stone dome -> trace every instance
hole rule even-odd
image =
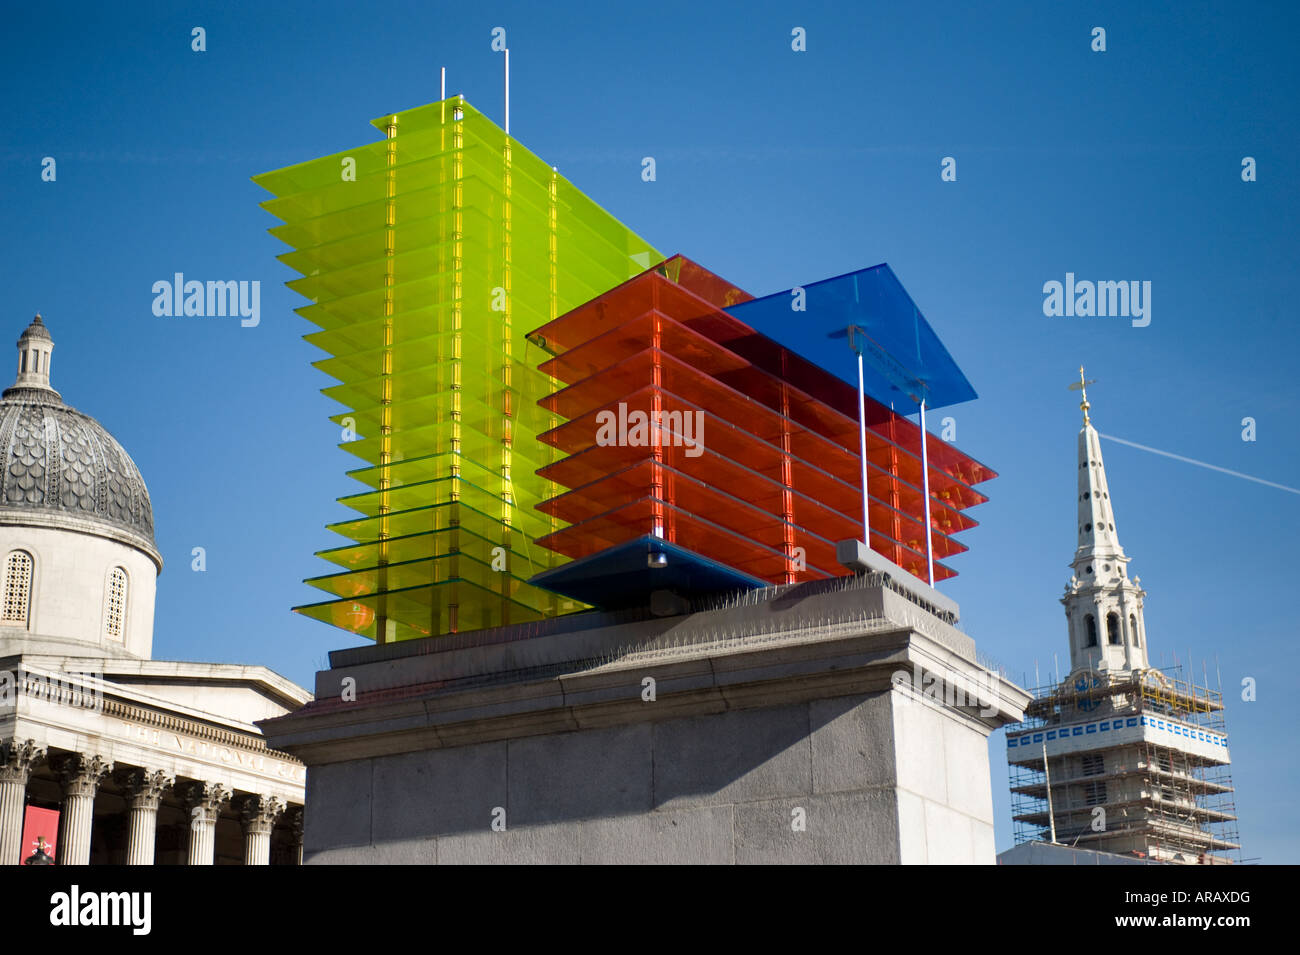
[[[49,383],[49,365],[53,342],[39,314],[17,342],[20,354],[17,381],[0,395],[0,524],[31,518],[43,524],[57,524],[60,517],[74,519],[68,526],[102,534],[144,548],[157,561],[151,502],[144,480],[128,453],[96,420],[65,404]],[[88,521],[95,528],[79,526]]]

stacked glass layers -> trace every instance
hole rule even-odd
[[[314,364],[339,382],[323,391],[346,409],[331,418],[345,431],[342,447],[365,463],[348,473],[366,488],[339,499],[358,516],[329,526],[348,542],[318,553],[341,570],[307,581],[331,596],[297,611],[381,642],[526,621],[577,608],[574,603],[528,583],[529,578],[567,559],[533,542],[563,529],[563,519],[537,508],[558,493],[548,476],[537,473],[560,455],[537,437],[560,421],[538,402],[556,389],[524,333],[609,290],[664,257],[472,107],[458,97],[374,120],[383,140],[254,178],[275,197],[262,206],[285,223],[269,231],[294,249],[279,258],[303,276],[288,285],[312,301],[297,312],[320,329],[305,338],[331,356]]]
[[[566,421],[540,437],[565,456],[541,468],[541,475],[570,490],[542,503],[542,511],[563,524],[538,543],[578,562],[540,579],[571,594],[591,594],[602,556],[644,550],[652,566],[703,557],[707,569],[730,567],[756,586],[843,575],[835,554],[835,542],[863,536],[857,389],[723,311],[752,297],[679,255],[535,330],[530,338],[553,356],[540,369],[565,384],[541,404]],[[919,426],[868,397],[866,409],[871,548],[924,579],[927,567]],[[963,511],[988,499],[973,487],[996,474],[933,435],[928,445],[935,580],[955,575],[942,560],[967,549],[952,536],[976,524]],[[605,592],[642,586],[646,573],[630,577],[626,560],[604,585]],[[665,555],[659,541],[675,546]]]

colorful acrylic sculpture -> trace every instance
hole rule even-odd
[[[749,296],[687,259],[675,257],[537,329],[529,338],[555,356],[540,368],[566,385],[541,403],[567,421],[540,438],[566,455],[538,472],[569,490],[541,504],[542,511],[568,524],[537,542],[577,561],[539,574],[536,583],[602,606],[639,603],[654,589],[696,592],[727,586],[759,586],[842,575],[835,553],[836,541],[861,537],[861,483],[856,389],[733,317],[725,308],[744,313]],[[917,576],[924,576],[926,561],[920,469],[920,431],[916,425],[868,397],[867,419],[872,548]],[[952,535],[975,525],[962,511],[987,499],[972,487],[995,474],[932,435],[929,444],[933,552],[937,580],[954,575],[942,560],[966,549]]]
[[[349,474],[366,488],[339,499],[358,516],[329,526],[348,542],[318,553],[341,570],[307,581],[332,597],[297,611],[381,642],[531,620],[577,608],[577,604],[526,582],[565,558],[533,542],[562,528],[563,521],[536,508],[558,491],[539,471],[559,455],[536,437],[560,421],[537,404],[555,385],[537,366],[545,356],[527,343],[524,333],[604,292],[664,258],[460,97],[373,120],[385,139],[254,178],[276,197],[262,206],[285,223],[270,231],[294,249],[280,259],[304,276],[288,284],[312,302],[298,312],[321,329],[305,337],[330,355],[315,365],[339,381],[323,391],[344,407],[333,419],[345,433],[342,447],[365,462]]]
[[[930,407],[975,396],[887,265],[809,285],[807,321],[789,323],[787,292],[758,300],[682,256],[667,260],[458,96],[374,120],[383,140],[254,178],[276,197],[262,205],[284,223],[270,231],[293,248],[280,259],[303,276],[288,284],[312,302],[297,311],[320,329],[305,338],[329,355],[315,364],[339,382],[323,391],[341,404],[342,447],[365,463],[349,473],[363,488],[338,500],[356,515],[328,526],[348,542],[318,553],[340,570],[306,581],[330,596],[297,611],[381,642],[537,620],[578,609],[645,604],[658,589],[688,594],[839,576],[834,542],[862,536],[857,390],[803,355],[824,326],[854,324],[883,371],[871,378],[866,413],[872,548],[919,576],[927,558],[918,427],[880,402],[926,397]],[[973,525],[964,510],[986,499],[973,486],[995,475],[949,445],[930,439],[931,546],[937,580],[953,575],[943,560],[965,549],[952,535]]]

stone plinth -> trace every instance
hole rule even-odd
[[[674,617],[587,614],[521,627],[335,652],[331,669],[317,675],[316,702],[290,715],[259,723],[272,746],[300,757],[308,766],[303,857],[308,863],[697,862],[994,863],[993,817],[986,739],[993,728],[1022,719],[1028,694],[976,664],[973,641],[950,624],[953,615],[875,573],[866,577],[774,588]]]

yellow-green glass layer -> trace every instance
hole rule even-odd
[[[336,381],[322,390],[346,409],[331,417],[342,429],[342,446],[366,465],[348,473],[364,487],[338,500],[360,516],[329,525],[349,543],[317,553],[341,570],[306,581],[332,598],[296,611],[382,642],[539,619],[583,606],[527,584],[532,575],[565,561],[534,542],[565,525],[535,508],[560,490],[535,474],[561,454],[536,438],[562,421],[537,405],[557,384],[536,368],[545,357],[524,335],[663,260],[662,255],[460,97],[372,120],[384,139],[253,178],[275,196],[261,205],[283,222],[269,231],[293,248],[279,259],[303,276],[287,284],[311,301],[297,312],[319,329],[304,338],[328,354],[314,365]]]

